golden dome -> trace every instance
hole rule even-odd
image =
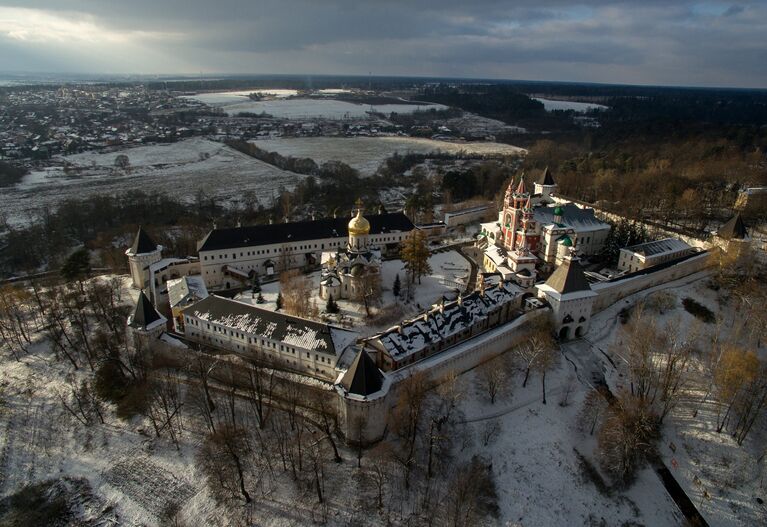
[[[367,219],[362,216],[362,209],[358,208],[357,214],[348,224],[348,230],[349,234],[354,235],[365,235],[369,233],[370,229],[370,225]]]

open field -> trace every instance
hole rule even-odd
[[[540,102],[543,104],[546,111],[565,110],[573,110],[578,113],[584,113],[591,110],[604,110],[609,107],[594,103],[589,103],[539,98],[535,98],[533,99]]]
[[[253,90],[248,91],[208,93],[186,97],[223,109],[228,115],[235,115],[242,112],[246,112],[259,114],[264,112],[277,118],[298,119],[324,118],[329,119],[345,119],[366,117],[368,111],[389,114],[393,112],[400,113],[410,113],[417,110],[446,109],[443,105],[430,103],[424,104],[415,104],[405,101],[401,104],[362,104],[332,99],[305,98],[285,99],[286,95],[294,95],[288,90],[265,90],[269,93],[275,92],[275,99],[271,100],[258,101],[250,100],[247,95]]]
[[[397,152],[401,154],[412,153],[421,154],[440,151],[451,154],[465,153],[491,156],[506,155],[510,156],[523,154],[526,150],[510,145],[492,142],[461,142],[439,141],[424,138],[402,137],[307,137],[303,138],[284,138],[257,140],[253,141],[258,147],[268,151],[275,151],[285,156],[313,158],[318,164],[333,160],[341,161],[355,168],[363,175],[371,175],[385,159]]]
[[[95,194],[115,194],[133,190],[142,190],[148,192],[164,192],[182,199],[191,200],[200,189],[222,201],[235,201],[243,198],[243,192],[250,191],[263,205],[268,205],[281,187],[291,188],[305,176],[285,171],[240,153],[222,144],[200,138],[193,138],[174,143],[134,147],[109,153],[88,152],[54,159],[60,165],[30,173],[16,186],[4,189],[0,197],[0,209],[7,214],[11,223],[25,222],[30,212],[55,205],[68,198],[79,198]],[[128,155],[130,167],[125,170],[115,168],[115,157],[121,154]],[[63,167],[68,162],[72,168],[67,172]]]

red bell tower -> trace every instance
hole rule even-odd
[[[527,249],[536,254],[540,240],[540,236],[537,232],[532,206],[531,199],[528,194],[528,198],[523,208],[521,215],[521,222],[519,227],[516,232],[516,236],[515,247]]]
[[[502,239],[502,245],[509,251],[513,250],[518,246],[521,241],[517,235],[518,231],[522,226],[525,215],[525,209],[529,206],[530,200],[530,195],[526,190],[524,179],[524,174],[520,179],[516,189],[514,189],[514,179],[510,183],[505,194],[501,225]],[[532,211],[530,208],[528,223],[532,220]],[[534,230],[534,222],[530,227]]]

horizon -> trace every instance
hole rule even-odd
[[[336,75],[413,77],[498,80],[527,79],[533,82],[563,82],[650,86],[767,89],[767,73],[763,66],[767,57],[767,4],[752,0],[740,2],[685,0],[673,4],[652,0],[638,6],[626,0],[536,1],[485,0],[470,5],[448,0],[435,7],[427,0],[381,4],[333,0],[321,4],[297,0],[263,0],[253,3],[223,0],[214,5],[201,1],[135,2],[129,6],[116,2],[28,0],[24,2],[0,2],[0,70],[10,72],[110,75],[223,75],[233,71],[274,72],[267,75],[313,75],[332,71]]]
[[[455,81],[465,83],[481,83],[546,85],[620,87],[635,88],[728,91],[767,91],[767,85],[750,87],[746,86],[711,85],[653,84],[543,79],[532,79],[510,78],[415,75],[338,74],[334,73],[237,73],[228,72],[212,73],[168,72],[148,73],[130,73],[90,72],[20,71],[0,70],[0,81],[9,80],[13,77],[39,77],[38,82],[42,83],[44,77],[53,77],[45,83],[55,84],[57,82],[67,83],[90,82],[102,83],[141,82],[152,80],[169,82],[198,80],[204,82],[219,80],[261,81],[283,79],[290,80],[308,80],[312,77],[330,79],[337,78],[342,82],[347,79],[359,80],[368,79],[388,80],[395,79],[421,81]],[[213,89],[217,91],[232,91],[234,89]]]

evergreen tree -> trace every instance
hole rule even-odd
[[[61,269],[61,273],[64,278],[68,280],[81,280],[87,275],[91,268],[90,263],[90,252],[84,247],[72,253],[66,260]]]
[[[400,256],[409,272],[409,277],[412,284],[417,280],[420,285],[421,277],[431,273],[431,268],[428,261],[430,254],[428,247],[426,246],[425,235],[421,230],[414,230],[404,241],[401,248]]]
[[[276,311],[280,310],[283,306],[283,298],[281,292],[279,292],[276,301]]]
[[[255,293],[260,293],[261,291],[261,286],[259,276],[257,272],[254,272],[252,280],[252,292]]]
[[[339,309],[337,303],[334,299],[332,294],[331,293],[328,297],[326,305],[326,312],[329,313],[338,313]]]
[[[394,281],[392,289],[393,295],[394,293],[395,298],[398,298],[400,294],[401,290],[401,283],[399,274],[397,274]]]

